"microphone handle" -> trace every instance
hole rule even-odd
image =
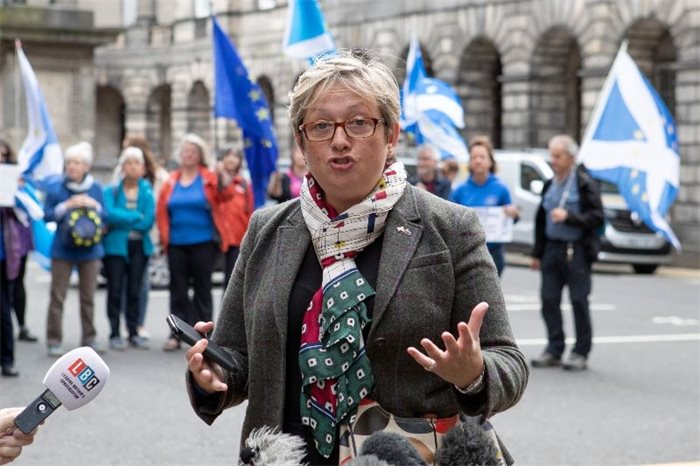
[[[47,389],[30,404],[14,419],[14,423],[23,433],[28,434],[32,431],[60,406],[61,402],[54,394],[51,390]]]

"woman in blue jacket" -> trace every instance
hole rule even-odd
[[[126,344],[120,334],[120,311],[122,307],[124,280],[126,280],[126,321],[130,346],[141,349],[149,349],[146,340],[138,334],[139,312],[139,296],[144,273],[149,257],[153,251],[153,245],[149,233],[154,221],[155,205],[150,183],[143,178],[145,165],[143,152],[138,147],[127,147],[122,153],[119,160],[121,179],[117,185],[107,187],[104,192],[105,216],[107,231],[104,241],[105,254],[104,263],[107,280],[107,311],[111,329],[110,340],[110,348],[116,350],[126,350]]]
[[[63,307],[71,273],[75,266],[78,270],[79,277],[80,309],[82,331],[81,346],[90,346],[101,352],[103,348],[97,343],[94,322],[94,295],[97,285],[97,280],[104,251],[101,241],[101,217],[103,209],[103,191],[101,186],[89,173],[93,157],[92,146],[85,141],[67,148],[64,155],[65,165],[64,176],[48,185],[44,211],[46,222],[57,222],[56,236],[52,244],[51,259],[51,286],[47,325],[47,342],[49,355],[54,357],[61,356],[64,352],[62,344],[62,325]]]
[[[467,181],[452,192],[450,199],[455,202],[470,207],[488,207],[503,206],[505,215],[512,218],[516,221],[519,219],[519,211],[511,202],[511,195],[506,185],[495,175],[496,169],[496,164],[493,153],[493,147],[489,138],[485,136],[476,136],[469,145],[469,152],[470,156],[469,165],[470,176]],[[500,278],[505,265],[504,252],[504,246],[502,242],[487,242],[487,246],[496,266]]]

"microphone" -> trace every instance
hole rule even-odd
[[[240,452],[240,460],[243,465],[252,466],[278,466],[301,465],[303,460],[306,455],[305,447],[306,443],[303,439],[297,436],[280,432],[267,426],[260,427],[262,428],[252,430],[245,441],[245,445]]]
[[[369,436],[362,444],[360,451],[360,455],[350,463],[352,466],[374,465],[378,466],[386,464],[397,466],[426,466],[428,465],[408,439],[396,433],[378,431]]]
[[[92,348],[85,346],[70,351],[55,361],[44,377],[43,382],[46,390],[22,411],[14,420],[15,426],[27,435],[33,430],[59,407],[63,405],[69,410],[80,408],[91,401],[100,393],[109,377],[110,371],[107,365]]]
[[[498,466],[504,463],[496,446],[497,440],[493,431],[487,432],[479,426],[476,420],[468,417],[462,417],[462,423],[456,426],[445,435],[441,446],[436,453],[437,466],[463,465]]]

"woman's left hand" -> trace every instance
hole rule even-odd
[[[519,217],[519,211],[517,207],[511,204],[504,206],[504,211],[505,215],[514,219],[518,219]]]
[[[408,353],[426,370],[434,373],[446,381],[453,384],[459,388],[463,389],[478,378],[482,372],[484,363],[480,345],[479,335],[484,316],[488,308],[488,303],[482,302],[473,309],[468,323],[460,322],[457,327],[459,335],[457,339],[449,332],[443,332],[441,336],[445,347],[444,351],[427,338],[421,339],[421,344],[427,355],[412,346],[407,349]]]

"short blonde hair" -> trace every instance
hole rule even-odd
[[[387,136],[400,117],[399,88],[396,80],[390,69],[376,57],[366,50],[355,51],[339,50],[335,55],[320,59],[305,71],[299,78],[289,96],[290,103],[288,111],[294,134],[298,137],[300,132],[299,127],[302,123],[308,110],[317,100],[321,96],[334,86],[341,86],[361,96],[373,99],[376,103],[387,128]]]
[[[66,161],[74,159],[80,160],[87,165],[91,167],[93,160],[93,149],[91,144],[85,141],[83,141],[77,144],[72,145],[67,148],[64,153],[64,158]]]
[[[210,167],[212,163],[208,147],[205,141],[199,136],[193,133],[188,133],[183,138],[180,143],[176,152],[174,153],[173,158],[179,166],[181,163],[181,153],[187,143],[197,146],[200,157],[200,165],[204,167]]]

